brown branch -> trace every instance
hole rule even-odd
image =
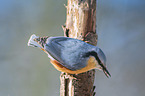
[[[82,40],[89,43],[93,45],[96,45],[97,43],[96,24],[96,0],[68,0],[68,5],[66,6],[67,10],[67,13],[66,26],[63,26],[64,34],[66,36],[67,36],[78,39]],[[95,87],[92,85],[94,84],[95,70],[92,70],[90,71],[76,75],[71,75],[64,73],[61,74],[60,79],[61,83],[60,90],[60,96],[93,96],[95,95],[94,91]]]

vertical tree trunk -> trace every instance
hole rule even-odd
[[[79,39],[89,43],[93,45],[96,45],[97,43],[96,24],[96,0],[68,0],[68,5],[66,6],[67,10],[67,13],[66,26],[63,26],[64,31],[64,35],[69,37]],[[60,90],[60,96],[94,96],[95,94],[94,89],[96,88],[92,85],[94,84],[95,70],[92,70],[87,72],[75,75],[71,75],[64,73],[61,74],[60,79],[61,83]]]

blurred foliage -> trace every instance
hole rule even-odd
[[[60,72],[56,71],[50,63],[47,54],[36,48],[28,47],[27,42],[31,34],[36,34],[42,36],[62,36],[63,32],[61,26],[65,23],[66,11],[64,4],[66,4],[66,0],[0,0],[0,64],[0,96],[59,96],[59,85],[60,83],[59,78]],[[145,93],[145,76],[144,78],[145,70],[144,71],[145,66],[144,62],[145,56],[145,17],[145,0],[98,0],[97,17],[97,31],[99,35],[98,46],[103,49],[106,54],[107,58],[108,69],[112,75],[108,80],[103,73],[104,72],[96,71],[96,77],[95,84],[97,87],[96,89],[98,96],[138,96],[143,96]]]

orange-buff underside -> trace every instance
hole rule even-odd
[[[97,62],[94,57],[93,58],[92,56],[88,59],[87,66],[81,69],[73,71],[61,65],[58,61],[54,60],[52,60],[50,61],[55,68],[60,71],[63,72],[71,74],[77,74],[81,73],[86,72],[92,69],[94,69],[100,67],[96,65],[98,65]]]

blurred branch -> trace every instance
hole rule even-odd
[[[96,0],[68,0],[68,5],[66,6],[67,10],[67,13],[66,26],[63,26],[64,34],[66,36],[82,40],[89,43],[93,45],[96,45],[97,43],[96,26]],[[60,96],[94,96],[95,94],[94,89],[96,88],[92,85],[94,84],[95,70],[92,70],[90,71],[76,75],[69,75],[65,73],[62,73],[60,77],[61,82],[60,91]]]

